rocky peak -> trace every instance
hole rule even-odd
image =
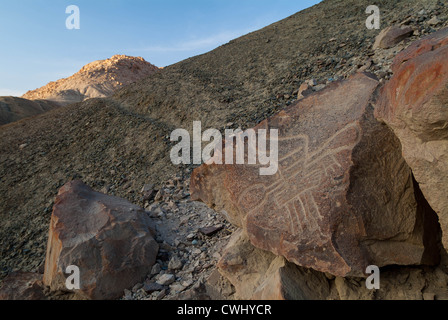
[[[144,78],[158,71],[160,69],[146,61],[141,57],[134,57],[123,55],[115,55],[108,59],[95,61],[88,64],[83,67],[76,73],[70,77],[51,82],[44,86],[35,90],[29,91],[22,98],[33,100],[40,99],[44,99],[56,102],[62,105],[83,101],[90,98],[97,98],[110,96],[117,90],[129,84]]]

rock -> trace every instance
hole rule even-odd
[[[164,289],[158,293],[155,297],[156,300],[160,300],[164,298],[166,295],[167,294],[166,289]]]
[[[172,274],[163,274],[158,278],[157,283],[161,285],[168,285],[172,284],[175,280],[175,276]]]
[[[372,66],[373,62],[370,58],[359,70],[358,68],[358,72],[364,72],[366,71]]]
[[[342,300],[357,301],[374,300],[375,295],[375,291],[367,289],[365,284],[365,280],[361,279],[362,280],[356,279],[347,279],[339,277],[335,277],[334,284],[339,296],[339,299]]]
[[[170,291],[174,293],[175,294],[177,294],[185,290],[185,287],[181,284],[173,284],[171,285],[170,286]]]
[[[137,284],[132,288],[132,292],[136,293],[137,292],[143,287],[143,284],[139,283]]]
[[[159,190],[156,194],[154,198],[154,202],[155,201],[157,202],[162,200],[164,195],[164,191],[163,190]]]
[[[150,294],[157,291],[162,291],[164,288],[164,286],[158,283],[145,283],[143,287],[143,290],[148,294]]]
[[[394,26],[390,26],[382,30],[376,38],[376,40],[373,46],[373,49],[379,49],[377,48],[387,49],[393,47],[405,39],[409,37],[413,34],[413,29],[408,26],[402,27],[395,25]]]
[[[150,275],[156,275],[160,273],[162,269],[161,268],[160,264],[158,263],[157,263],[152,267]]]
[[[313,93],[313,90],[312,90],[310,85],[309,84],[305,82],[300,86],[298,90],[297,97],[299,99],[301,99],[307,96],[312,93]]]
[[[212,236],[223,229],[223,228],[222,224],[221,226],[216,226],[200,228],[198,231],[203,234],[207,236]]]
[[[432,26],[435,26],[441,23],[442,21],[436,16],[435,16],[431,18],[427,23]]]
[[[236,290],[235,295],[237,299],[250,300],[248,299],[261,300],[310,300],[325,299],[329,294],[330,289],[328,282],[323,274],[297,267],[296,265],[289,263],[282,257],[277,257],[273,254],[256,248],[252,246],[244,232],[240,230],[233,235],[221,259],[218,264],[219,272],[231,281]]]
[[[386,85],[376,106],[375,115],[392,129],[400,140],[403,150],[403,155],[406,161],[411,168],[423,194],[431,206],[438,215],[443,232],[443,245],[448,249],[448,107],[448,29],[445,29],[414,43],[396,57],[392,66],[394,76]]]
[[[191,233],[187,235],[187,240],[193,240],[195,238],[195,234]]]
[[[314,79],[309,79],[305,81],[305,83],[312,87],[317,85],[318,84],[316,80]]]
[[[45,266],[44,283],[54,291],[58,290],[67,291],[65,284],[67,275],[65,273],[67,267],[73,265],[79,267],[81,289],[74,291],[80,296],[87,299],[115,299],[121,296],[124,289],[131,288],[143,280],[155,262],[158,250],[158,245],[154,239],[154,231],[150,219],[142,209],[123,199],[106,195],[96,192],[80,181],[72,181],[63,186],[57,195],[51,219]]]
[[[168,265],[168,269],[173,270],[180,270],[183,266],[182,260],[177,256],[175,254],[170,260]]]
[[[210,296],[211,300],[230,300],[230,296],[231,296],[235,293],[234,289],[232,285],[226,278],[222,276],[217,267],[210,275],[205,284],[207,294]]]
[[[388,127],[375,120],[371,103],[372,95],[379,83],[366,74],[357,74],[346,81],[333,82],[319,94],[314,94],[285,109],[275,116],[259,124],[255,129],[279,129],[278,172],[274,175],[260,176],[260,165],[226,165],[206,164],[194,170],[191,179],[191,199],[202,201],[217,211],[224,211],[232,223],[245,229],[252,244],[256,247],[284,257],[289,261],[301,266],[343,277],[350,275],[363,276],[367,266],[432,264],[438,262],[437,235],[438,226],[429,212],[415,200],[416,186],[412,179],[412,173],[402,157],[399,142]]]
[[[144,185],[141,191],[142,197],[143,195],[143,200],[146,201],[152,200],[155,196],[156,192],[156,190],[154,190],[154,185],[152,184],[148,184]]]
[[[0,289],[0,300],[47,300],[43,290],[42,274],[32,273],[25,273],[20,272],[9,274],[3,281],[2,285]]]
[[[318,92],[316,91],[320,91],[323,90],[326,86],[326,84],[321,84],[314,86],[312,89],[312,90]]]

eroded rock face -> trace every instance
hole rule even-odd
[[[45,300],[47,299],[43,291],[42,284],[42,275],[37,273],[10,273],[3,281],[2,285],[0,289],[0,300]]]
[[[259,165],[203,165],[194,171],[191,182],[192,199],[201,200],[217,210],[224,210],[233,223],[245,229],[251,242],[255,247],[269,251],[298,265],[339,276],[355,275],[363,276],[367,266],[371,264],[382,266],[396,264],[400,265],[429,264],[438,262],[437,237],[438,224],[431,210],[417,203],[416,196],[417,191],[409,168],[402,157],[399,142],[390,129],[376,120],[370,102],[379,82],[364,74],[359,74],[346,81],[333,83],[324,90],[307,97],[271,118],[260,123],[255,129],[279,129],[278,173],[271,176],[259,176]]]
[[[412,170],[426,199],[439,216],[440,222],[443,232],[443,243],[448,249],[448,104],[448,29],[445,29],[414,43],[395,58],[392,68],[394,73],[393,77],[382,90],[381,98],[376,107],[375,115],[393,129],[402,144],[404,158]]]
[[[236,299],[251,300],[324,300],[330,295],[330,288],[329,283],[323,274],[315,271],[305,269],[288,262],[282,257],[277,257],[273,254],[253,247],[242,230],[238,230],[233,236],[218,264],[219,272],[229,279],[236,288]]]
[[[54,291],[60,290],[67,291],[66,284],[66,279],[69,275],[65,273],[67,267],[71,265],[78,266],[80,273],[80,290],[75,290],[81,297],[91,299],[115,299],[122,296],[123,291],[142,281],[151,270],[152,266],[155,262],[158,250],[158,245],[153,237],[154,233],[151,221],[147,214],[140,208],[123,199],[109,196],[96,192],[80,181],[71,181],[61,188],[56,199],[51,220],[44,275],[44,284],[48,286]]]

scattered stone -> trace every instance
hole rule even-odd
[[[155,196],[156,192],[156,190],[154,190],[154,185],[152,184],[147,184],[145,185],[144,185],[141,191],[142,196],[144,201],[148,201],[152,200]]]
[[[427,23],[432,26],[435,26],[443,22],[436,16],[435,16],[431,18]]]
[[[195,234],[191,233],[187,235],[187,240],[191,240],[195,238]]]
[[[175,280],[175,276],[172,274],[163,274],[158,278],[157,283],[164,286],[172,284]]]
[[[178,256],[174,255],[170,260],[168,265],[168,269],[173,270],[178,270],[182,268],[183,267],[183,263],[181,259]]]
[[[140,290],[143,286],[143,284],[139,283],[137,284],[132,288],[132,292],[136,292]]]
[[[216,226],[201,228],[198,231],[206,236],[212,236],[223,229],[224,228],[221,224],[220,226]]]
[[[313,93],[311,86],[307,83],[306,82],[302,84],[298,90],[297,97],[299,99],[301,99],[307,96],[312,93]]]
[[[170,292],[171,290],[174,294],[178,294],[180,293],[186,289],[182,284],[177,284],[179,283],[170,285]]]
[[[156,300],[161,300],[165,297],[167,293],[166,289],[164,289],[160,291],[155,297]]]
[[[162,270],[162,269],[159,263],[157,263],[152,267],[151,271],[151,275],[153,276],[159,274]]]
[[[143,290],[148,294],[152,294],[154,292],[158,291],[162,291],[164,288],[164,286],[158,283],[145,283],[143,286]]]
[[[325,84],[324,84],[320,84],[315,86],[311,89],[316,92],[323,90],[326,86]]]
[[[372,49],[379,49],[377,48],[387,49],[393,47],[405,39],[409,37],[413,34],[413,29],[408,26],[402,27],[396,25],[390,26],[382,30],[379,35],[378,35]]]

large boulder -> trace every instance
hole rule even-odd
[[[304,98],[275,116],[260,123],[255,129],[278,129],[278,172],[274,175],[260,176],[259,165],[226,165],[213,164],[213,158],[206,164],[196,169],[191,177],[191,192],[193,200],[200,200],[218,210],[224,210],[231,222],[245,229],[252,244],[298,265],[339,276],[355,275],[363,277],[367,266],[372,264],[377,266],[431,264],[438,262],[438,223],[433,211],[416,199],[417,187],[412,178],[412,173],[402,157],[399,141],[388,127],[374,119],[371,100],[379,82],[366,74],[357,74],[348,80],[333,83],[324,90]]]
[[[80,181],[72,181],[63,186],[60,190],[56,198],[51,219],[43,283],[48,286],[54,291],[67,291],[66,284],[66,278],[71,275],[65,273],[68,266],[75,266],[79,268],[80,274],[80,289],[75,291],[80,297],[90,299],[115,299],[123,296],[123,291],[144,280],[155,262],[158,251],[158,245],[154,239],[154,232],[151,220],[143,209],[130,203],[123,199],[106,195],[96,192]]]
[[[438,213],[443,233],[443,243],[448,249],[448,86],[448,29],[445,29],[414,43],[396,57],[392,66],[394,76],[385,86],[376,107],[375,115],[392,129],[400,140],[403,150],[403,156],[410,167],[424,195],[433,209]]]

